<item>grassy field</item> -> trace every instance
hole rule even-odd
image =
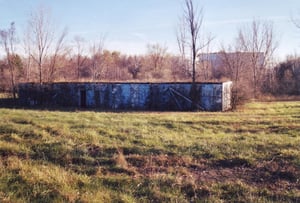
[[[0,109],[0,202],[194,202],[300,202],[300,102],[268,102],[264,103],[251,103],[234,112],[213,113],[201,112],[197,113],[151,112],[113,113],[86,111],[54,111],[38,110]]]

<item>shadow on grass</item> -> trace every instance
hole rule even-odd
[[[97,109],[88,108],[64,107],[55,106],[51,105],[35,105],[33,106],[21,105],[18,99],[8,98],[0,98],[0,108],[16,109],[33,110],[41,111],[45,110],[50,111],[55,111],[70,112],[74,112],[80,110],[84,111],[84,110],[88,111],[95,110]]]
[[[22,200],[28,202],[50,202],[48,203],[55,201],[60,202],[64,202],[68,201],[68,199],[62,195],[60,191],[56,189],[51,185],[45,182],[41,181],[34,184],[33,184],[29,182],[20,174],[19,175],[19,171],[13,170],[15,171],[10,171],[8,172],[0,179],[1,181],[0,189],[6,193],[10,193],[14,195],[15,200]]]

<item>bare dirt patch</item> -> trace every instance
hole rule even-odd
[[[276,193],[291,190],[300,190],[300,168],[286,161],[274,160],[268,162],[264,161],[260,163],[252,164],[243,159],[238,159],[220,160],[212,163],[204,159],[198,160],[192,160],[187,157],[183,157],[163,155],[150,156],[132,155],[127,155],[126,159],[130,168],[139,173],[140,176],[153,177],[157,177],[172,173],[181,181],[188,179],[198,183],[204,183],[207,185],[211,185],[215,183],[228,182],[242,182],[248,185],[258,188],[266,188],[275,192]]]

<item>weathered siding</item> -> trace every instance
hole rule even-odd
[[[88,107],[97,108],[105,110],[157,110],[161,111],[170,110],[176,110],[183,111],[193,109],[195,106],[199,109],[207,111],[224,111],[231,108],[231,82],[225,83],[196,83],[195,88],[195,95],[191,95],[192,83],[63,83],[43,84],[25,83],[19,85],[19,98],[21,105],[31,105],[29,106],[40,105],[78,107]],[[191,101],[195,98],[196,104]]]
[[[222,84],[213,84],[215,85],[207,84],[203,84],[201,87],[201,95],[200,99],[201,103],[200,104],[204,110],[216,109],[221,110],[222,110]]]
[[[231,81],[223,83],[222,92],[222,111],[226,111],[231,109],[232,107],[232,82]]]

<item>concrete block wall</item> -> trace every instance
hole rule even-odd
[[[28,106],[50,106],[69,107],[92,108],[96,108],[104,110],[147,110],[170,111],[184,111],[191,110],[195,107],[201,110],[210,111],[225,111],[231,108],[231,82],[223,83],[195,83],[195,95],[191,95],[192,87],[192,83],[51,83],[47,84],[27,83],[23,83],[19,85],[19,100],[21,105]]]

